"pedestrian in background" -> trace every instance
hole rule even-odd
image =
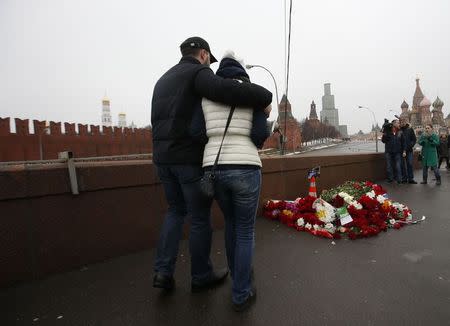
[[[382,141],[385,145],[386,171],[387,169],[387,182],[390,183],[395,179],[399,185],[401,184],[402,178],[401,168],[402,152],[402,140],[399,122],[398,120],[393,120],[390,124],[387,120],[383,126],[383,132]]]
[[[400,121],[401,132],[402,142],[402,147],[403,151],[401,160],[402,180],[403,183],[416,184],[418,183],[414,180],[413,167],[413,148],[416,143],[417,139],[414,130],[410,126],[406,119],[402,118]]]
[[[433,128],[431,124],[426,124],[425,130],[422,134],[419,139],[419,143],[422,147],[422,152],[423,180],[420,184],[427,184],[428,174],[428,168],[431,168],[434,172],[436,180],[436,185],[441,185],[441,178],[438,167],[438,160],[437,149],[439,145],[439,139],[437,135],[433,132]]]
[[[446,164],[446,168],[448,169],[450,168],[449,161],[449,139],[447,134],[443,132],[440,136],[439,141],[439,145],[438,149],[439,159],[438,168],[440,169],[442,161],[444,161],[445,159]]]

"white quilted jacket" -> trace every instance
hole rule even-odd
[[[220,155],[218,165],[227,164],[250,165],[262,166],[257,149],[250,138],[250,134],[252,126],[253,109],[247,108],[236,107],[226,134]],[[231,107],[220,103],[213,102],[203,97],[202,106],[206,124],[206,128],[208,139],[208,143],[206,144],[203,159],[203,167],[214,165],[215,160],[218,152],[225,128],[227,120]]]

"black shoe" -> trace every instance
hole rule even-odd
[[[407,184],[409,182],[406,180],[402,180],[401,184],[402,183],[403,184]]]
[[[407,182],[410,184],[416,184],[418,183],[414,180],[411,180]]]
[[[209,279],[201,283],[196,283],[192,282],[191,285],[191,291],[194,292],[199,292],[213,288],[223,283],[228,275],[229,272],[227,267],[216,271],[213,271]]]
[[[171,290],[174,288],[175,284],[174,278],[170,276],[166,276],[159,273],[157,273],[154,275],[153,282],[153,287],[157,288],[161,288],[167,290]]]
[[[251,305],[255,303],[256,299],[256,290],[257,289],[253,288],[252,289],[249,294],[249,295],[246,300],[242,303],[241,304],[237,304],[233,303],[233,309],[237,312],[242,312],[248,309]]]
[[[436,182],[436,185],[441,185],[441,180],[439,177]]]
[[[427,181],[423,180],[425,181],[420,182],[420,184],[427,184]]]

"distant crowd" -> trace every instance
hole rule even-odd
[[[387,181],[391,183],[395,181],[399,184],[418,184],[414,179],[413,168],[413,155],[414,147],[417,143],[422,147],[419,156],[422,166],[422,179],[421,184],[427,184],[429,171],[431,169],[434,173],[436,185],[441,185],[441,176],[439,170],[443,161],[445,161],[447,170],[450,168],[449,162],[450,136],[445,132],[441,133],[439,136],[435,133],[431,124],[426,125],[418,140],[414,131],[405,119],[385,121],[382,130],[383,134],[382,141],[385,145],[385,150],[387,177]]]

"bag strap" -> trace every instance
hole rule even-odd
[[[230,110],[226,124],[224,132],[222,139],[217,155],[213,166],[211,170],[211,175],[214,175],[218,162],[221,151],[222,146],[229,126],[231,121],[232,116],[235,109],[235,106],[233,105]]]

